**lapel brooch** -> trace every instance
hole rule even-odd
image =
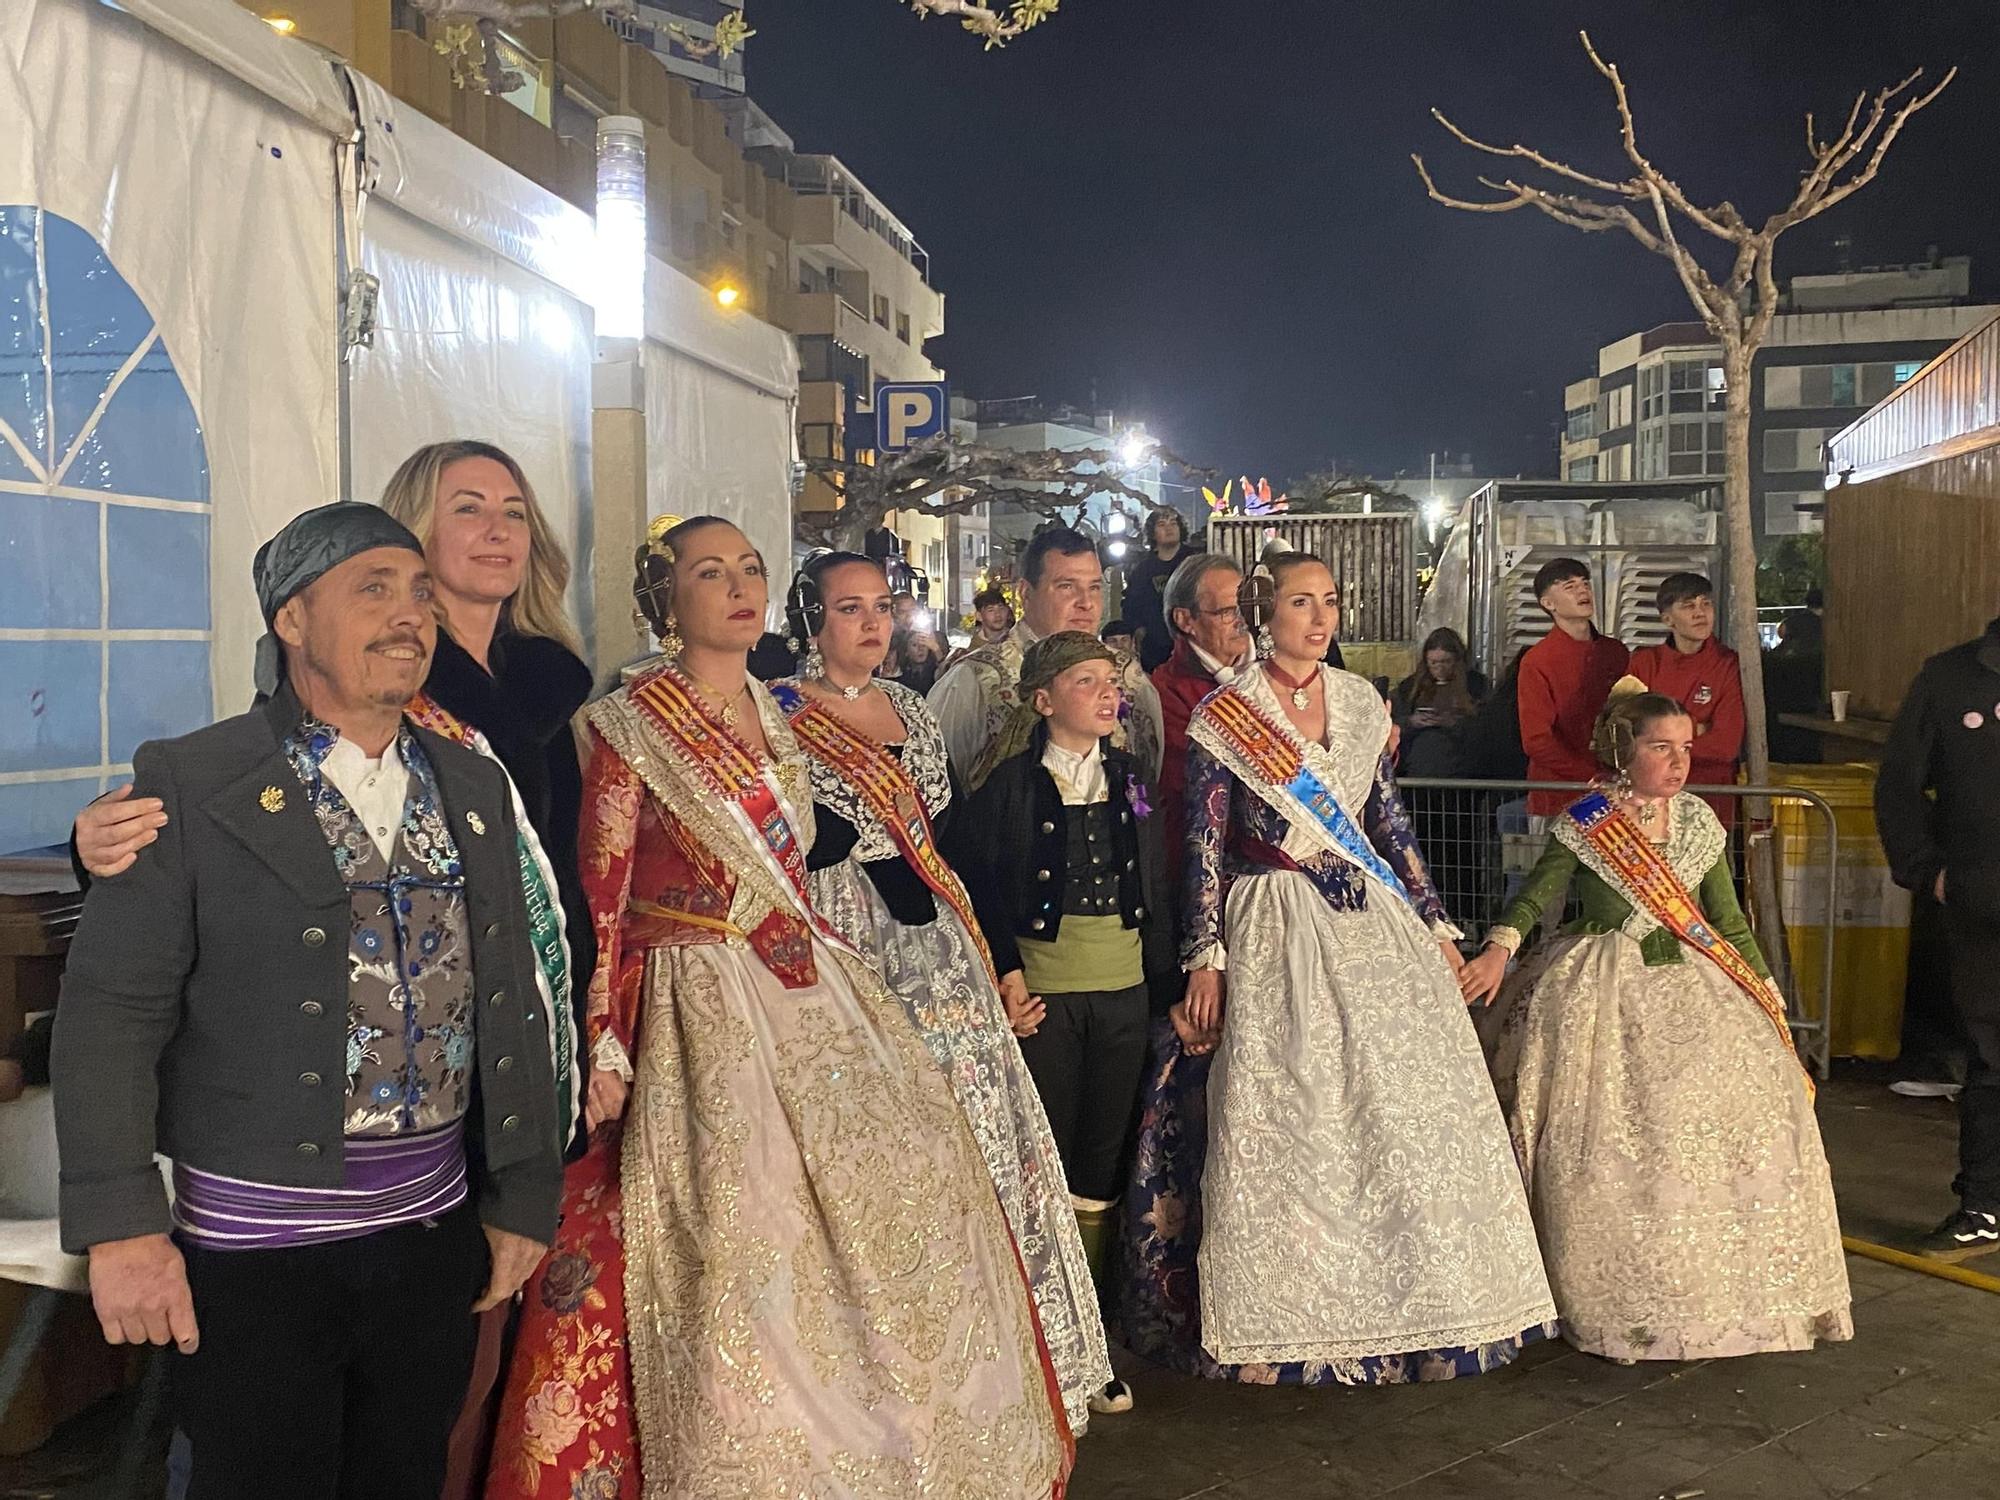
[[[284,791],[276,785],[265,786],[259,795],[258,800],[260,807],[267,813],[274,814],[281,813],[287,804]]]
[[[475,835],[483,836],[487,830],[484,820],[476,810],[467,811],[466,818],[467,824]]]

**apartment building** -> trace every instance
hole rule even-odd
[[[1753,373],[1751,452],[1753,517],[1759,540],[1821,530],[1823,513],[1823,444],[1961,337],[1993,316],[1996,307],[1972,302],[1970,259],[1932,257],[1917,264],[1793,277]],[[1559,473],[1567,480],[1610,482],[1722,476],[1724,469],[1724,376],[1719,347],[1700,323],[1671,323],[1628,336],[1599,349],[1596,374],[1566,386]]]
[[[733,307],[793,334],[801,360],[798,416],[800,456],[847,457],[847,435],[871,406],[876,381],[934,381],[943,378],[923,350],[944,328],[944,297],[931,283],[928,254],[903,222],[836,156],[800,151],[790,136],[743,92],[741,54],[721,61],[698,45],[732,7],[705,0],[645,0],[626,21],[587,11],[503,27],[503,65],[518,82],[498,96],[471,84],[463,30],[440,26],[401,0],[243,0],[247,7],[353,63],[399,98],[587,212],[595,207],[595,121],[609,113],[639,117],[645,126],[649,236],[654,254],[701,283],[734,292]],[[954,550],[945,523],[926,517],[898,517],[911,561],[943,580]],[[832,509],[840,504],[839,486],[814,476],[797,499],[801,509]]]

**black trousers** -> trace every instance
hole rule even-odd
[[[1966,1049],[1964,1034],[1952,1000],[1951,947],[1944,907],[1934,901],[1928,892],[1916,892],[1912,898],[1910,937],[1900,1051],[1904,1077],[1950,1077]]]
[[[1045,995],[1046,1016],[1034,1035],[1020,1039],[1020,1047],[1041,1098],[1072,1194],[1108,1202],[1122,1196],[1125,1153],[1136,1111],[1145,1060],[1149,1015],[1148,992],[1144,984],[1124,990]]]
[[[445,1477],[448,1440],[465,1395],[477,1337],[471,1306],[483,1292],[489,1272],[489,1250],[474,1208],[468,1203],[433,1222],[403,1225],[344,1242],[271,1250],[218,1251],[183,1245],[201,1339],[196,1354],[174,1357],[172,1393],[176,1423],[189,1440],[193,1467],[186,1500],[435,1500]]]
[[[2000,1214],[2000,925],[1956,910],[1947,903],[1945,913],[1950,954],[1952,998],[1968,1039],[1967,1080],[1960,1096],[1960,1172],[1955,1187],[1966,1209]]]

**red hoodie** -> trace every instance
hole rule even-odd
[[[1733,785],[1745,735],[1745,716],[1738,654],[1712,637],[1696,653],[1682,654],[1670,642],[1632,652],[1628,671],[1646,683],[1649,690],[1675,699],[1685,708],[1697,729],[1689,780],[1696,785]],[[1733,812],[1733,799],[1713,799],[1712,806],[1726,821]]]
[[[1555,628],[1521,657],[1518,678],[1518,712],[1522,746],[1529,759],[1528,780],[1546,782],[1589,782],[1604,773],[1591,748],[1592,730],[1614,684],[1626,671],[1629,653],[1623,643],[1593,631],[1588,640],[1578,641]],[[1562,791],[1530,794],[1529,813],[1546,816],[1560,813],[1577,794]]]

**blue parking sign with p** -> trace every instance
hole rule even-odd
[[[947,383],[902,383],[880,382],[875,390],[876,442],[877,450],[886,453],[906,451],[918,441],[937,436],[949,430],[950,408]]]

